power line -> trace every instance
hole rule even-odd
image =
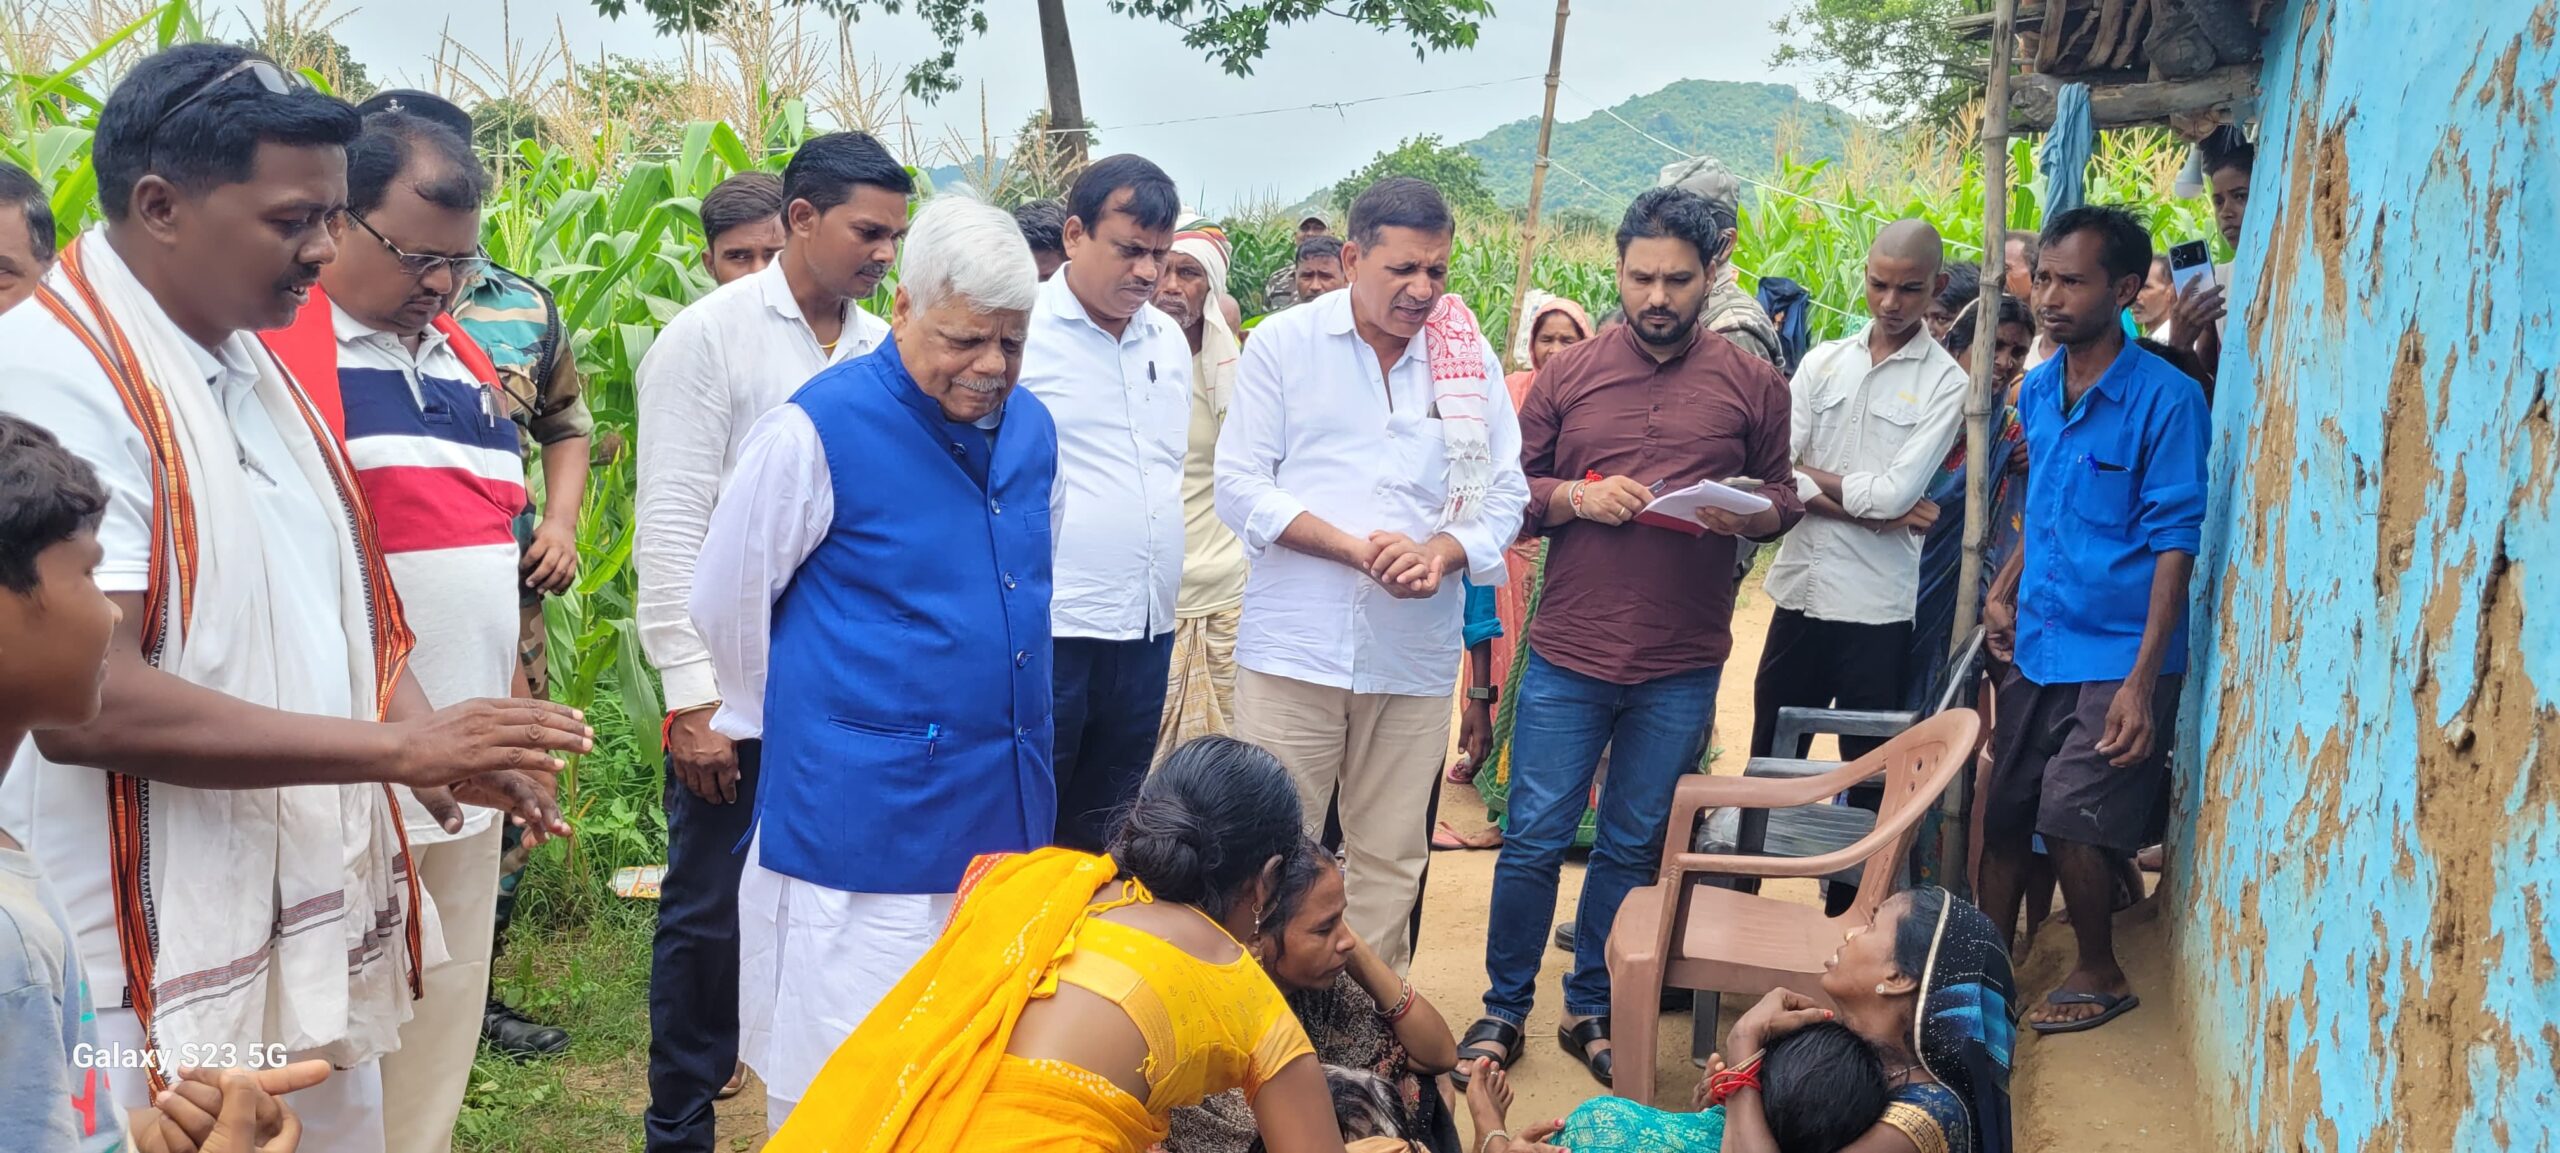
[[[1894,220],[1856,207],[1827,200],[1761,181],[1733,171],[1737,180],[1769,192],[1859,216],[1879,223],[1892,224]],[[1594,106],[1599,112],[1647,140],[1684,159],[1698,159],[1694,155],[1647,132],[1568,83],[1563,83],[1563,87]],[[1953,239],[1945,239],[1945,245],[1979,254],[1984,251],[1980,246]]]
[[[1475,90],[1542,79],[1542,75],[1533,74],[1461,85],[1357,98],[1350,100],[1278,107],[1242,112],[1214,114],[1134,124],[1089,124],[1082,128],[1055,128],[1044,130],[1044,136],[1080,132],[1119,131],[1241,119],[1308,111],[1331,111],[1338,114],[1351,108],[1368,104],[1438,94]]]
[[[1599,185],[1549,157],[1547,163],[1552,167],[1597,193],[1614,199],[1629,200],[1633,199]],[[1854,321],[1865,320],[1863,316],[1834,307],[1814,298],[1808,290],[1805,300],[1816,307]],[[1762,274],[1729,257],[1727,261],[1740,271],[1751,276],[1756,280],[1769,279]]]

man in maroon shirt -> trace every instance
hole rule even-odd
[[[1618,235],[1620,289],[1628,321],[1553,357],[1533,384],[1521,412],[1523,463],[1531,494],[1523,531],[1550,536],[1544,592],[1526,638],[1528,651],[1518,693],[1507,841],[1496,871],[1488,932],[1485,1017],[1469,1030],[1460,1056],[1516,1060],[1556,902],[1561,862],[1574,837],[1603,747],[1610,748],[1610,769],[1597,801],[1598,833],[1584,882],[1559,1040],[1605,1084],[1610,1080],[1609,991],[1604,949],[1618,906],[1654,870],[1678,777],[1696,767],[1728,651],[1735,585],[1716,577],[1731,570],[1738,540],[1776,538],[1804,514],[1792,482],[1789,389],[1779,373],[1698,324],[1724,240],[1709,203],[1693,192],[1668,186],[1646,192],[1629,208]],[[1773,507],[1748,517],[1710,510],[1700,515],[1701,535],[1632,522],[1658,491],[1739,476],[1761,481]]]

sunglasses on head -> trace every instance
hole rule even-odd
[[[240,62],[198,86],[186,96],[168,108],[153,124],[151,131],[154,135],[175,115],[234,79],[244,75],[251,76],[268,94],[283,95],[308,88],[308,83],[299,74],[289,73],[273,62],[254,57]]]

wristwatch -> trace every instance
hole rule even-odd
[[[1490,703],[1498,699],[1498,688],[1491,686],[1469,687],[1466,691],[1466,698],[1470,701],[1478,701]]]

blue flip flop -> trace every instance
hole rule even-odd
[[[2047,1035],[2078,1032],[2093,1029],[2108,1022],[2139,1005],[2139,997],[2130,993],[2121,995],[2056,991],[2046,995],[2045,1004],[2057,1006],[2084,1004],[2101,1006],[2102,1012],[2095,1016],[2077,1020],[2053,1022],[2031,1022],[2030,1027],[2038,1033]]]

